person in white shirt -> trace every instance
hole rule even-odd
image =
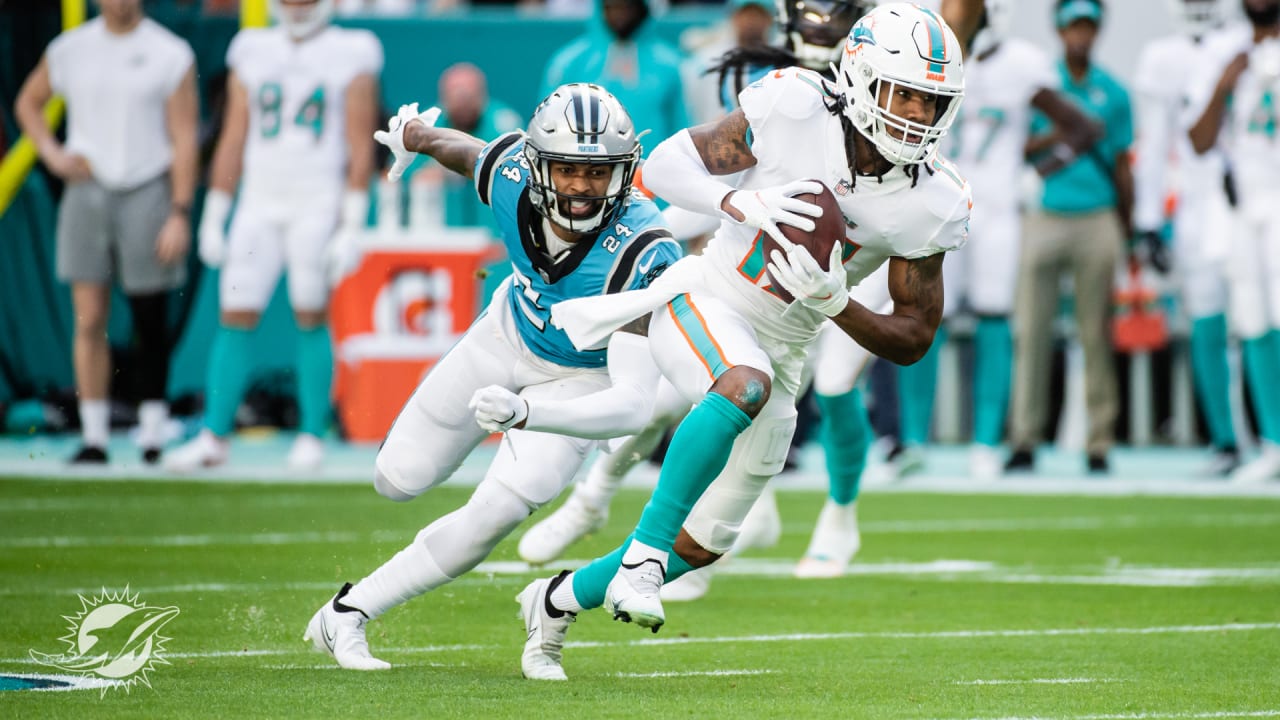
[[[144,461],[154,464],[160,457],[168,415],[166,393],[171,345],[167,307],[167,293],[185,283],[185,260],[190,243],[190,211],[196,181],[198,105],[193,52],[186,42],[143,15],[141,0],[101,0],[99,17],[56,37],[22,87],[16,103],[17,120],[48,169],[67,184],[59,209],[57,236],[57,275],[70,284],[75,321],[73,355],[83,443],[72,463],[106,463],[108,458],[111,357],[106,332],[112,279],[118,278],[128,299],[139,347],[140,431],[138,438]],[[56,92],[67,100],[67,140],[61,144],[44,122],[42,110]]]
[[[286,272],[289,298],[298,328],[297,372],[300,415],[299,432],[287,459],[290,469],[316,469],[324,458],[322,436],[329,422],[333,351],[325,322],[330,289],[358,263],[357,239],[368,218],[367,190],[374,166],[373,135],[383,57],[381,44],[370,31],[332,27],[333,0],[272,0],[275,27],[242,29],[228,48],[228,102],[224,126],[213,161],[210,184],[199,232],[199,255],[208,267],[221,267],[219,297],[221,326],[210,351],[204,430],[168,458],[165,466],[173,472],[189,472],[226,462],[235,415],[251,371],[253,333],[282,273]],[[229,231],[224,230],[238,180],[240,184],[238,207]]]

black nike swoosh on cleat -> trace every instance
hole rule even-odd
[[[626,564],[625,562],[621,563],[621,567],[627,569],[636,569],[642,566],[646,563],[652,563],[656,564],[665,576],[666,568],[660,561],[654,558],[648,558],[638,563],[630,565]]]
[[[326,645],[331,652],[333,651],[336,638],[336,633],[331,634],[323,613],[321,615],[321,630],[322,636],[326,643]]]
[[[528,631],[527,637],[527,641],[531,640],[539,628],[535,625],[533,628]]]

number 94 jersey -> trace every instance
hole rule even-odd
[[[341,189],[348,159],[345,127],[347,87],[359,76],[380,74],[383,63],[382,47],[372,32],[331,26],[302,41],[294,42],[281,27],[242,30],[233,39],[227,53],[227,64],[247,91],[249,118],[244,155],[244,189],[255,194],[278,197],[288,189],[297,189],[288,196],[304,195],[319,189]]]
[[[487,145],[477,159],[474,176],[480,200],[491,207],[513,269],[512,278],[504,287],[515,326],[526,346],[538,357],[568,367],[605,367],[607,352],[603,349],[577,351],[563,330],[551,323],[550,308],[560,301],[645,288],[682,254],[653,202],[634,192],[618,218],[593,236],[588,235],[575,244],[554,264],[546,253],[545,222],[529,200],[527,162],[524,156],[524,134],[512,131]]]

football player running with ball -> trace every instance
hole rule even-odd
[[[575,572],[533,581],[519,596],[528,635],[521,664],[526,678],[565,679],[560,660],[567,629],[579,611],[606,605],[613,616],[656,630],[666,621],[659,594],[662,583],[715,560],[732,547],[742,521],[767,482],[782,468],[795,420],[794,397],[806,355],[828,319],[873,353],[898,363],[913,363],[927,351],[942,316],[942,254],[963,244],[968,232],[970,189],[953,166],[937,156],[937,145],[955,118],[964,88],[960,47],[953,32],[935,13],[904,2],[880,6],[856,23],[848,36],[834,83],[801,67],[776,70],[741,93],[741,107],[720,121],[682,131],[658,146],[645,164],[645,184],[658,195],[686,209],[724,218],[703,255],[684,258],[645,291],[555,305],[552,315],[578,346],[589,347],[631,319],[652,313],[652,354],[667,381],[696,406],[677,428],[655,489],[634,533],[621,547]],[[833,189],[846,230],[843,242],[833,242],[828,272],[808,251],[782,238],[779,222],[812,233],[820,208],[792,196],[821,191],[821,184]],[[892,311],[880,315],[851,297],[850,289],[886,262]],[[717,178],[742,172],[735,187]],[[796,298],[790,304],[778,296],[779,289]],[[764,251],[773,242],[786,250]]]
[[[680,252],[654,203],[631,190],[641,150],[630,116],[612,95],[599,86],[577,83],[560,86],[537,107],[526,133],[510,132],[488,144],[461,131],[433,127],[439,107],[418,114],[416,104],[405,106],[375,138],[392,150],[396,160],[388,176],[395,181],[417,152],[429,155],[451,170],[473,179],[479,198],[492,209],[514,271],[461,340],[430,371],[402,409],[377,455],[374,486],[384,497],[405,502],[446,481],[490,431],[507,431],[486,475],[465,505],[430,524],[405,548],[354,586],[347,584],[315,613],[304,636],[345,668],[367,670],[390,667],[369,653],[364,624],[395,606],[448,583],[475,567],[532,512],[559,496],[598,439],[637,432],[650,417],[658,372],[646,346],[647,318],[629,324],[588,349],[577,349],[551,319],[551,305],[574,297],[596,302],[607,294],[643,288],[679,259]],[[496,398],[476,391],[490,386],[507,393]]]

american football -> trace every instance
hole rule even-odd
[[[779,228],[784,236],[792,243],[805,247],[824,270],[830,269],[829,262],[832,244],[843,240],[845,236],[845,225],[842,212],[832,191],[824,183],[820,194],[805,193],[796,195],[797,199],[816,204],[823,209],[823,214],[814,220],[816,226],[813,232],[807,232],[789,224],[779,223]],[[772,237],[766,234],[764,240],[764,252],[766,264],[772,260],[772,251],[781,247]],[[794,298],[769,275],[774,292],[786,302],[791,303]]]

